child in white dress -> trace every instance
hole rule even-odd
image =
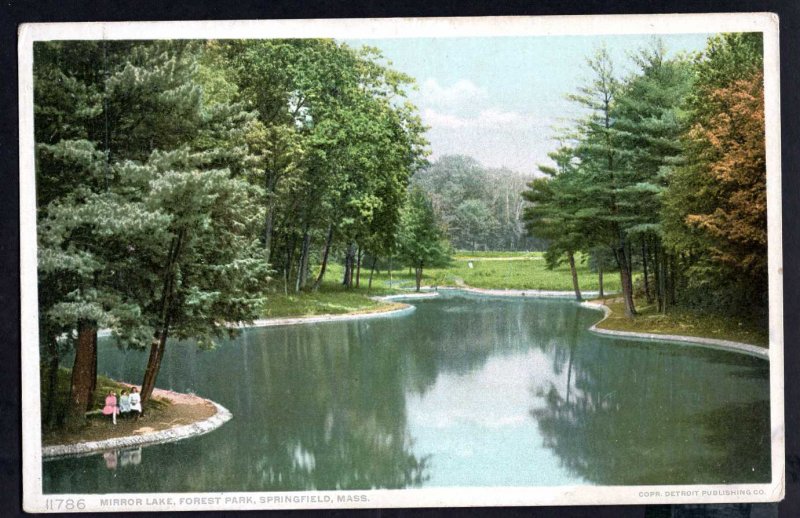
[[[140,415],[142,411],[141,401],[141,397],[139,391],[137,387],[133,387],[131,393],[129,397],[129,411],[133,412],[134,411]]]

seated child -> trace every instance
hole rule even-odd
[[[131,411],[130,398],[127,390],[123,390],[120,397],[119,404],[119,409],[122,417],[127,417]]]
[[[119,412],[119,409],[117,405],[117,399],[116,395],[112,389],[108,394],[105,399],[105,405],[102,411],[103,415],[111,415],[113,424],[116,424],[116,417]]]
[[[139,391],[137,387],[132,387],[131,393],[129,397],[129,407],[131,412],[135,411],[141,414],[142,410],[141,401],[141,397]]]

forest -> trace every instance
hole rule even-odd
[[[761,34],[725,34],[711,37],[703,54],[670,56],[659,41],[633,55],[635,70],[621,77],[605,47],[587,60],[592,79],[569,95],[585,114],[556,135],[557,146],[535,175],[485,167],[469,156],[445,155],[431,161],[425,126],[407,94],[416,80],[388,66],[378,49],[322,40],[36,42],[34,47],[35,115],[40,350],[44,387],[42,415],[48,426],[82,426],[96,385],[98,331],[107,329],[120,347],[150,351],[141,386],[144,407],[154,388],[168,339],[194,339],[200,347],[213,347],[218,339],[237,333],[233,325],[262,317],[274,295],[320,291],[333,263],[344,290],[358,287],[361,271],[387,264],[412,268],[417,291],[425,281],[424,269],[446,266],[453,250],[545,250],[548,267],[569,263],[577,299],[581,298],[575,262],[586,261],[602,280],[603,272],[618,274],[627,316],[637,314],[637,301],[656,304],[662,313],[679,307],[765,322],[767,307],[765,149]],[[60,409],[52,393],[65,355],[73,354],[68,402]]]
[[[448,239],[456,249],[472,251],[481,250],[509,251],[532,250],[543,250],[546,246],[546,241],[526,233],[523,211],[526,203],[521,194],[534,175],[513,171],[507,168],[487,168],[471,157],[463,155],[443,155],[413,176],[412,183],[419,186],[428,194],[437,217]]]
[[[587,255],[601,277],[604,267],[619,272],[626,316],[636,315],[636,297],[657,305],[658,311],[666,313],[674,305],[727,315],[733,315],[767,326],[767,229],[762,42],[760,33],[738,33],[710,37],[704,54],[667,59],[667,50],[659,41],[633,55],[636,70],[627,77],[619,78],[607,48],[600,48],[588,61],[593,78],[569,97],[588,114],[558,135],[560,145],[549,154],[555,164],[539,166],[544,176],[533,181],[523,195],[529,203],[522,216],[530,233],[547,241],[549,263],[570,262],[576,296],[581,299],[574,266],[577,252]]]
[[[98,329],[108,329],[121,347],[150,349],[142,386],[144,405],[152,392],[167,338],[194,338],[201,347],[211,347],[216,339],[234,332],[229,323],[248,322],[261,315],[270,293],[319,289],[332,255],[344,255],[344,286],[351,287],[365,254],[375,257],[394,254],[421,271],[428,258],[437,259],[446,249],[437,226],[429,229],[433,211],[425,198],[406,195],[410,176],[424,164],[427,151],[421,121],[404,94],[414,80],[381,64],[378,50],[365,47],[357,50],[331,40],[266,40],[260,41],[48,42],[35,44],[35,120],[38,223],[40,341],[50,389],[55,386],[61,356],[74,349],[68,410],[63,416],[50,396],[43,411],[48,423],[82,424],[96,383]]]

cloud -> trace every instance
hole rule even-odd
[[[447,108],[452,108],[460,106],[470,106],[477,102],[482,102],[489,98],[486,89],[480,87],[468,80],[462,79],[447,87],[440,85],[436,79],[430,78],[421,83],[420,94],[425,105]]]
[[[493,128],[500,126],[527,127],[546,127],[553,123],[549,120],[542,120],[528,115],[513,111],[506,111],[493,108],[481,110],[477,115],[470,117],[465,117],[442,112],[429,108],[422,111],[422,118],[425,123],[436,129]]]

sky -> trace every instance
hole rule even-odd
[[[392,67],[415,78],[418,89],[409,93],[409,99],[418,107],[424,123],[430,127],[427,133],[433,160],[445,154],[469,154],[487,167],[507,167],[516,171],[532,173],[537,172],[537,165],[550,162],[547,153],[556,147],[552,137],[556,127],[563,127],[580,113],[579,108],[565,97],[591,78],[585,62],[603,42],[607,45],[620,77],[634,70],[628,54],[649,44],[653,37],[646,35],[620,36],[557,36],[466,38],[415,38],[344,40],[350,46],[370,45],[379,48]],[[680,52],[702,51],[709,34],[661,35],[671,57]]]

